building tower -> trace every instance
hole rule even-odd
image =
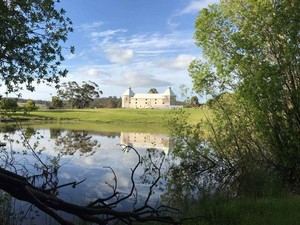
[[[174,92],[172,91],[170,85],[163,94],[165,98],[166,103],[164,104],[167,104],[169,106],[176,105],[176,96]]]
[[[131,89],[131,87],[130,87],[123,93],[122,98],[122,108],[131,108],[131,102],[130,98],[134,96],[135,94]]]

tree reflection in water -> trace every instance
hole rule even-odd
[[[108,196],[109,192],[113,189],[113,198],[116,198],[116,202],[118,206],[124,207],[123,200],[129,201],[125,205],[131,204],[132,210],[138,210],[136,213],[146,216],[155,213],[156,217],[160,217],[160,212],[150,206],[150,200],[158,187],[162,187],[164,182],[160,182],[165,154],[150,148],[146,152],[140,153],[144,156],[136,163],[136,155],[131,153],[122,156],[120,152],[114,152],[109,149],[113,147],[110,143],[108,149],[101,149],[101,155],[99,150],[101,138],[97,137],[86,131],[57,130],[51,129],[48,134],[45,130],[37,129],[22,128],[10,133],[6,133],[3,137],[9,145],[1,150],[1,168],[13,172],[26,178],[28,182],[35,187],[54,196],[62,197],[61,192],[63,190],[67,191],[70,195],[78,192],[72,192],[70,187],[80,187],[79,192],[84,192],[97,194],[94,207],[100,207],[100,203],[103,204],[103,199]],[[108,188],[104,188],[98,183],[104,183],[107,179],[110,172],[102,166],[109,166],[109,168],[113,168],[114,180],[118,179],[118,191],[115,183],[107,183]],[[119,134],[110,134],[108,138],[114,140],[115,145],[120,142]],[[145,181],[144,184],[133,182],[141,173],[141,178]],[[132,171],[131,177],[126,182],[124,175],[127,169],[129,173]],[[91,173],[88,178],[88,185],[86,182],[82,183],[87,172]],[[105,158],[110,157],[115,163],[114,167],[109,165],[110,161]],[[66,158],[72,161],[73,165],[66,165]],[[164,213],[168,211],[168,207],[159,207]],[[129,169],[142,164],[144,165],[138,169]],[[139,194],[139,199],[137,193],[139,189],[145,191]],[[69,175],[72,176],[73,181],[66,179]],[[137,204],[136,201],[141,199],[145,201]],[[127,189],[131,190],[129,194],[125,194]],[[70,169],[74,174],[68,174]],[[150,184],[146,187],[142,186],[147,183]],[[32,212],[25,215],[32,216]],[[22,138],[16,138],[18,134]],[[104,203],[101,207],[107,207]],[[36,220],[38,224],[42,221]],[[150,216],[149,221],[154,217]],[[86,201],[84,196],[82,201]],[[115,208],[115,203],[111,205]],[[35,209],[30,206],[29,209]],[[143,212],[147,209],[147,213]]]
[[[78,131],[68,130],[66,131],[57,133],[56,142],[55,140],[56,148],[62,153],[60,154],[69,155],[74,155],[75,152],[79,151],[81,156],[82,155],[86,154],[93,155],[98,148],[100,148],[101,144],[96,140],[92,140],[92,135],[89,134],[88,131]]]

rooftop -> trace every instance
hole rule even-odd
[[[136,94],[132,91],[130,87],[123,93],[123,97],[125,95],[130,97],[139,98],[147,98],[151,99],[164,98],[167,96],[176,96],[174,92],[171,89],[171,87],[168,87],[164,93],[136,93]]]

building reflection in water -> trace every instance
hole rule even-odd
[[[142,133],[122,132],[121,131],[121,136],[120,140],[121,144],[131,146],[135,148],[155,148],[163,150],[166,154],[168,154],[170,146],[170,139],[168,135],[164,134],[158,134]]]

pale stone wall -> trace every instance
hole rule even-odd
[[[168,88],[164,93],[160,94],[156,93],[157,94],[140,94],[135,94],[130,88],[126,91],[125,92],[122,97],[122,107],[125,108],[170,108],[171,106],[176,104],[176,97],[174,93],[172,92],[170,87],[168,87]]]
[[[155,148],[163,150],[166,154],[168,154],[170,146],[170,139],[168,135],[160,134],[140,133],[121,132],[120,143],[122,145],[127,145],[131,146],[135,148]]]

